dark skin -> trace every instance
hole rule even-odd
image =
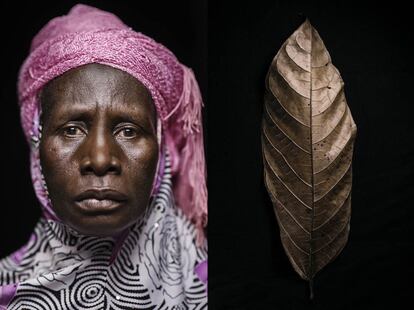
[[[137,80],[127,73],[111,67],[99,64],[89,64],[69,71],[48,83],[43,89],[41,95],[43,131],[40,146],[40,157],[43,172],[54,211],[63,222],[82,234],[98,236],[116,236],[134,223],[145,210],[149,201],[158,159],[158,147],[156,133],[156,111],[149,91]]]

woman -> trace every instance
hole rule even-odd
[[[0,308],[18,309],[205,309],[207,305],[206,286],[206,243],[204,231],[207,221],[207,197],[201,114],[202,99],[192,71],[180,63],[168,49],[142,34],[133,31],[112,14],[84,5],[75,5],[67,15],[51,20],[33,39],[30,53],[20,71],[18,87],[23,129],[31,146],[31,173],[36,194],[42,206],[43,214],[28,243],[17,252],[0,261]]]

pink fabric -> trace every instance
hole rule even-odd
[[[200,280],[204,283],[207,283],[208,281],[208,261],[206,260],[196,266],[195,271]]]
[[[18,286],[17,284],[12,284],[10,285],[0,286],[0,310],[6,310],[9,303],[11,301],[15,294]]]
[[[67,15],[52,19],[33,39],[30,52],[20,71],[18,83],[18,90],[22,124],[27,140],[35,145],[39,139],[39,103],[38,98],[39,90],[49,81],[71,69],[90,63],[101,63],[125,71],[139,80],[150,92],[154,101],[162,128],[162,140],[167,146],[173,165],[173,186],[176,203],[193,222],[199,230],[200,241],[203,241],[203,229],[207,223],[207,202],[206,173],[201,115],[202,101],[197,82],[191,69],[181,64],[167,48],[141,33],[135,32],[113,14],[88,6],[79,4],[73,7]],[[31,163],[32,177],[36,193],[43,207],[44,216],[50,219],[58,220],[52,209],[43,181],[37,148],[32,146]]]

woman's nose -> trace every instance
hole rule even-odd
[[[94,174],[98,176],[103,176],[107,174],[121,174],[121,165],[118,154],[117,146],[111,133],[104,133],[104,130],[98,130],[89,133],[83,146],[83,154],[80,166],[81,174]]]

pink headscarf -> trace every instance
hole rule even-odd
[[[39,119],[40,115],[39,92],[46,83],[69,70],[90,63],[98,63],[108,65],[126,72],[138,79],[151,93],[162,129],[162,137],[160,142],[166,146],[171,158],[174,196],[177,204],[196,226],[199,232],[199,242],[203,239],[203,229],[207,223],[207,199],[206,176],[201,109],[203,104],[197,82],[192,71],[178,61],[171,51],[147,36],[134,31],[113,14],[88,6],[79,4],[73,7],[68,15],[52,19],[33,39],[29,55],[21,69],[18,82],[18,91],[22,125],[28,142],[37,143],[40,137]],[[58,220],[53,210],[44,185],[37,147],[31,149],[31,171],[36,193],[43,207],[44,215],[50,219]]]

